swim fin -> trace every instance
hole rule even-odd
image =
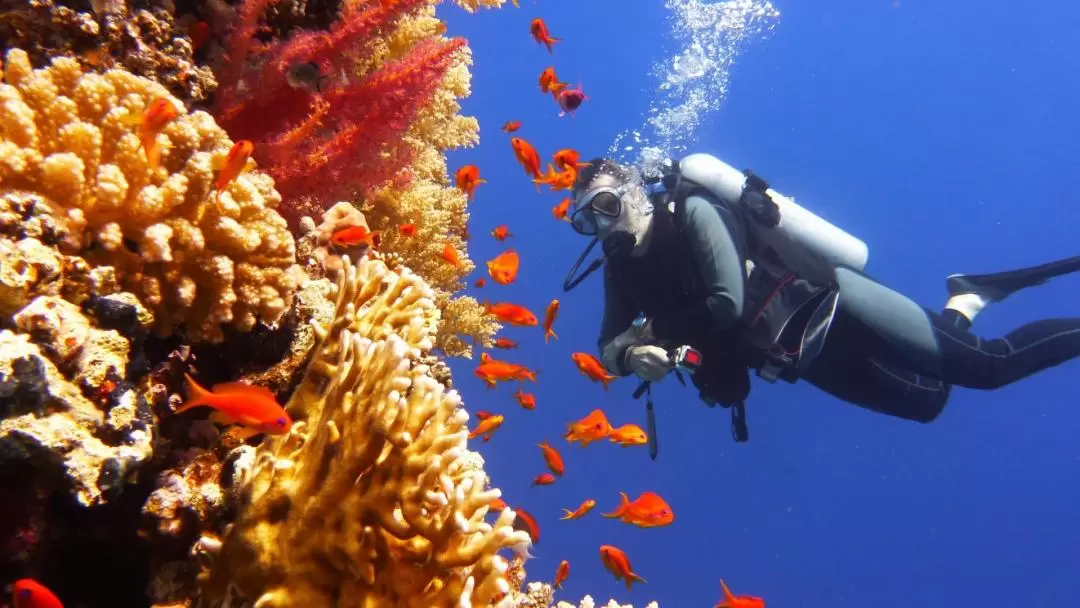
[[[1075,272],[1080,271],[1080,256],[1060,260],[1037,266],[997,273],[977,275],[954,274],[947,277],[946,282],[947,289],[951,297],[967,294],[976,295],[988,303],[1001,301],[1010,295],[1025,288],[1040,285],[1053,278]]]

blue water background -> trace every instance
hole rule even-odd
[[[473,442],[507,501],[537,515],[543,534],[527,567],[531,580],[550,580],[560,559],[569,559],[572,572],[559,598],[576,603],[582,596],[680,608],[713,606],[722,576],[736,592],[764,596],[770,608],[1045,607],[1080,606],[1080,441],[1080,412],[1074,380],[1080,365],[1073,362],[992,393],[958,388],[942,417],[928,426],[892,419],[839,402],[808,385],[755,383],[749,405],[751,442],[735,446],[729,437],[727,413],[700,405],[692,391],[668,380],[656,390],[661,452],[654,463],[642,448],[569,446],[561,437],[566,423],[602,406],[614,423],[643,422],[643,404],[630,399],[635,380],[619,380],[606,392],[579,374],[569,358],[573,351],[595,352],[602,299],[599,278],[564,296],[560,281],[586,242],[550,214],[564,193],[536,192],[513,157],[502,122],[520,118],[524,136],[547,158],[558,148],[576,147],[586,159],[603,152],[620,132],[640,125],[657,82],[647,74],[651,64],[671,56],[665,7],[658,0],[522,0],[522,7],[469,15],[448,3],[439,9],[453,35],[466,36],[474,52],[472,92],[463,109],[480,120],[482,144],[450,155],[450,169],[475,162],[486,179],[472,205],[470,254],[484,277],[484,262],[511,245],[523,256],[516,284],[471,289],[475,297],[524,304],[541,316],[550,298],[562,299],[557,342],[545,345],[539,328],[508,328],[500,334],[522,341],[518,351],[493,351],[493,355],[539,369],[536,411],[523,411],[511,396],[512,384],[488,392],[473,374],[476,360],[450,363],[469,409],[504,412],[507,421],[490,443]],[[707,118],[692,149],[710,152],[741,168],[752,167],[779,189],[870,244],[869,273],[932,309],[943,306],[947,273],[994,271],[1079,254],[1080,126],[1080,3],[1059,0],[1031,5],[984,1],[778,0],[781,16],[773,35],[748,43],[732,68],[730,92],[720,111]],[[988,309],[974,328],[990,338],[1038,318],[1080,314],[1080,277],[1067,277]],[[648,489],[665,496],[677,515],[673,526],[643,531],[597,515],[616,506],[620,489],[635,496]],[[537,75],[548,64],[591,97],[574,118],[558,118],[555,106],[537,87]],[[648,583],[628,591],[601,567],[599,545],[618,545]],[[562,450],[568,471],[553,487],[529,487],[544,465],[537,443],[546,439]],[[529,21],[539,15],[562,40],[551,55],[528,36]],[[560,512],[592,497],[598,509],[580,521],[558,521]],[[504,222],[516,236],[501,245],[486,233]]]

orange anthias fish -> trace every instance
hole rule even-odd
[[[520,305],[503,302],[497,303],[493,305],[484,301],[484,307],[486,312],[493,315],[502,322],[517,326],[534,326],[538,324],[538,320],[534,314],[526,308]]]
[[[494,414],[490,412],[484,410],[480,410],[475,412],[475,416],[476,416],[478,420],[483,421],[494,416]]]
[[[591,499],[585,499],[576,510],[572,511],[563,508],[564,514],[560,519],[563,520],[569,520],[581,518],[594,508],[596,504],[595,500]]]
[[[539,87],[543,93],[551,93],[555,95],[562,90],[569,86],[568,83],[562,82],[558,80],[555,70],[552,65],[543,70],[538,80]]]
[[[575,422],[568,424],[568,431],[563,437],[569,441],[580,441],[583,448],[592,442],[607,438],[611,431],[611,426],[604,412],[600,409],[595,409],[585,417]]]
[[[350,226],[334,232],[330,238],[330,242],[336,246],[343,249],[360,246],[364,246],[377,248],[381,241],[381,234],[377,231],[369,232],[367,228],[363,226]]]
[[[523,167],[528,175],[534,178],[539,178],[541,174],[540,158],[534,147],[527,141],[519,137],[513,137],[511,140],[511,145],[516,158]]]
[[[753,596],[734,596],[721,578],[721,587],[724,598],[713,608],[765,608],[765,602],[762,598]]]
[[[576,352],[572,354],[572,360],[574,361],[581,373],[592,380],[602,383],[605,390],[607,390],[610,382],[617,379],[617,376],[609,374],[600,362],[593,356],[584,352]]]
[[[499,337],[494,342],[494,347],[501,349],[514,349],[518,348],[518,343],[511,339],[503,337]]]
[[[536,373],[523,366],[494,359],[486,353],[481,353],[481,362],[475,370],[474,374],[484,380],[488,388],[493,388],[498,381],[521,381],[526,380],[535,381]]]
[[[509,508],[507,504],[503,499],[499,498],[494,498],[489,501],[488,506],[491,511],[495,511],[500,512],[508,508]]]
[[[563,559],[557,568],[553,584],[554,587],[558,589],[562,589],[562,584],[568,577],[570,570],[569,562]]]
[[[562,458],[558,451],[545,441],[537,445],[541,450],[546,463],[550,471],[555,475],[561,477],[564,473],[564,463]]]
[[[553,156],[553,160],[556,166],[564,170],[581,168],[589,166],[592,163],[584,162],[586,163],[579,162],[580,158],[580,153],[571,148],[565,148],[557,151]]]
[[[289,432],[292,422],[289,416],[271,391],[263,387],[234,382],[217,384],[209,391],[202,387],[189,375],[185,374],[189,399],[172,413],[179,414],[199,406],[207,406],[216,410],[210,419],[218,424],[239,424],[245,429],[241,433],[241,438],[263,433],[281,435]]]
[[[551,190],[555,191],[563,180],[561,172],[557,171],[551,163],[548,163],[547,167],[548,167],[547,173],[533,179],[532,182],[538,186],[544,184],[548,184]]]
[[[572,199],[570,197],[566,197],[558,204],[552,208],[552,213],[557,220],[568,221],[567,216]]]
[[[474,283],[474,287],[479,288],[483,288],[486,284],[486,280],[483,278],[478,278]]]
[[[209,24],[204,21],[196,19],[192,21],[188,27],[188,34],[194,51],[199,51],[209,38],[211,31]]]
[[[625,492],[620,492],[621,502],[614,512],[601,514],[604,518],[619,518],[622,522],[631,524],[641,528],[648,528],[669,525],[674,521],[674,514],[672,509],[659,495],[648,491],[643,493],[632,503]]]
[[[553,299],[546,308],[545,312],[545,316],[543,324],[545,344],[547,343],[549,338],[559,339],[557,335],[553,330],[553,326],[560,304],[559,300]]]
[[[514,236],[509,230],[508,225],[499,225],[493,229],[490,233],[492,237],[501,242],[507,238]]]
[[[544,44],[551,54],[553,44],[562,39],[552,37],[549,32],[545,22],[540,18],[534,18],[530,25],[530,32],[538,44]]]
[[[469,438],[473,439],[478,436],[483,435],[483,441],[488,442],[494,433],[504,422],[504,417],[501,415],[494,415],[481,421],[473,431],[469,434]]]
[[[515,132],[520,129],[522,122],[519,120],[514,120],[512,121],[506,121],[501,128],[504,132],[509,133]]]
[[[169,123],[180,115],[181,110],[168,99],[164,97],[155,97],[142,113],[129,113],[121,121],[131,125],[139,125],[138,136],[145,153],[148,164],[151,168],[156,169],[160,163],[161,150],[157,142],[157,137]]]
[[[443,259],[451,264],[458,269],[462,269],[464,265],[457,251],[450,243],[446,243],[440,255]]]
[[[519,270],[520,260],[519,256],[514,249],[508,249],[486,263],[489,274],[493,280],[502,285],[507,285],[513,282],[516,278]]]
[[[643,445],[648,442],[648,435],[641,427],[635,424],[625,424],[612,430],[609,436],[609,440],[613,443],[616,443],[624,447]]]
[[[527,532],[534,544],[538,544],[540,539],[540,529],[534,517],[524,509],[520,507],[515,507],[514,509],[516,516],[514,527],[517,530],[523,530]]]
[[[410,237],[415,236],[417,229],[416,225],[411,223],[399,225],[399,231],[402,236],[406,237]]]
[[[223,159],[214,161],[213,167],[218,173],[215,183],[216,196],[219,197],[222,190],[242,173],[248,169],[248,162],[254,150],[254,144],[247,140],[242,140],[235,143]]]
[[[562,111],[559,114],[560,118],[568,113],[573,117],[575,112],[588,97],[584,93],[580,82],[576,89],[566,89],[558,93],[556,100]]]
[[[533,481],[531,485],[534,486],[541,485],[550,485],[555,483],[555,478],[552,474],[548,473],[544,473],[536,476]]]
[[[53,592],[43,585],[32,579],[19,579],[11,587],[13,604],[15,608],[63,608],[63,605]]]
[[[513,395],[517,400],[521,406],[523,408],[527,410],[534,410],[536,405],[535,396],[530,393],[526,393],[519,387],[517,391]]]
[[[645,579],[633,572],[629,559],[623,551],[613,546],[607,545],[600,546],[600,557],[602,562],[606,569],[612,573],[617,581],[621,579],[625,581],[627,589],[630,590],[634,582],[646,583]]]
[[[477,166],[472,164],[460,167],[455,174],[455,181],[457,188],[466,194],[469,201],[473,200],[476,189],[478,185],[487,183],[485,179],[480,178],[479,170]]]

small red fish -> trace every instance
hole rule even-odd
[[[635,424],[625,424],[612,430],[609,436],[609,440],[613,443],[617,443],[623,447],[627,447],[641,445],[645,445],[648,441],[648,435],[641,427]]]
[[[734,596],[721,578],[721,585],[722,591],[724,598],[713,608],[765,608],[765,603],[762,598],[753,596]]]
[[[200,50],[208,39],[211,31],[209,24],[204,21],[195,19],[191,22],[188,28],[188,34],[194,51]]]
[[[535,477],[532,483],[532,486],[543,485],[550,485],[556,482],[555,478],[552,474],[548,473],[543,473]]]
[[[506,238],[514,236],[509,230],[507,225],[499,225],[490,232],[491,236],[502,243]]]
[[[407,237],[411,237],[416,235],[417,229],[416,225],[411,223],[399,225],[399,231],[402,236]]]
[[[531,410],[535,409],[536,403],[534,394],[526,393],[519,387],[514,396],[522,407],[527,410]]]
[[[633,572],[629,559],[623,551],[613,546],[607,545],[600,546],[600,554],[601,560],[606,569],[612,573],[617,581],[621,579],[625,581],[628,590],[630,590],[634,582],[646,583],[645,579]]]
[[[477,165],[465,165],[458,169],[455,175],[455,182],[457,187],[466,194],[469,201],[473,200],[476,189],[478,185],[485,184],[487,180],[481,179]]]
[[[559,93],[557,97],[557,102],[562,111],[558,114],[561,118],[568,113],[573,117],[576,110],[580,107],[584,100],[590,99],[584,93],[580,82],[578,88],[564,90]]]
[[[581,419],[568,425],[568,429],[564,438],[571,442],[580,441],[582,448],[593,442],[607,438],[611,431],[611,425],[602,409],[597,408]]]
[[[508,508],[507,503],[500,498],[492,498],[488,504],[489,510],[500,512]]]
[[[569,83],[560,82],[557,77],[555,70],[552,65],[543,70],[538,80],[539,87],[543,93],[550,93],[554,96],[567,87]]]
[[[564,462],[557,450],[545,441],[537,445],[541,450],[546,463],[550,471],[555,475],[561,477],[564,473]]]
[[[215,161],[214,169],[219,172],[215,182],[216,196],[220,197],[221,191],[231,182],[243,172],[247,170],[248,161],[254,150],[254,144],[247,140],[241,140],[234,144],[224,159]]]
[[[551,54],[554,43],[562,39],[553,37],[549,33],[546,23],[540,18],[534,18],[530,25],[530,33],[538,44],[544,44]]]
[[[642,493],[638,498],[631,502],[625,492],[620,492],[621,502],[614,512],[601,514],[604,518],[617,518],[621,521],[642,528],[649,528],[670,525],[675,520],[673,511],[666,501],[654,492],[647,491]]]
[[[494,415],[481,421],[473,431],[469,435],[469,439],[473,439],[483,434],[482,440],[486,442],[490,440],[493,434],[504,422],[504,417],[501,415]]]
[[[534,314],[526,308],[520,305],[503,302],[492,304],[485,302],[484,305],[486,313],[493,315],[501,321],[512,325],[521,326],[534,326],[538,324],[538,320]]]
[[[515,132],[520,129],[522,122],[519,120],[514,120],[512,121],[506,121],[501,128],[504,132],[509,133]]]
[[[494,414],[487,411],[482,410],[475,412],[475,415],[478,420],[483,421],[494,416]]]
[[[618,379],[618,376],[609,374],[600,361],[590,354],[583,352],[576,352],[572,354],[572,358],[582,374],[589,378],[602,384],[606,391],[611,381]]]
[[[243,437],[264,433],[279,435],[288,433],[292,424],[291,418],[277,401],[275,396],[268,388],[236,382],[221,383],[213,386],[210,392],[202,387],[189,375],[184,374],[187,384],[188,400],[172,413],[179,414],[200,406],[207,406],[216,410],[210,419],[219,424],[240,424],[245,430],[240,434]]]
[[[556,166],[563,170],[583,168],[588,166],[592,163],[584,162],[586,163],[579,162],[580,158],[580,154],[575,149],[569,148],[559,150],[553,154],[553,160]]]
[[[376,247],[381,243],[381,234],[377,231],[369,232],[367,228],[363,226],[349,226],[333,233],[330,238],[330,242],[339,248],[346,249],[359,246]]]
[[[511,146],[516,158],[525,170],[526,174],[535,179],[541,177],[541,163],[540,158],[534,147],[527,141],[519,137],[513,137],[511,140]]]
[[[566,197],[558,204],[552,208],[553,215],[557,220],[568,221],[567,216],[572,199],[570,197]]]
[[[121,120],[127,124],[139,126],[138,135],[148,163],[151,168],[156,169],[160,163],[161,150],[157,142],[157,137],[171,121],[180,116],[182,110],[166,97],[156,97],[149,104],[144,111],[137,113],[129,113]]]
[[[514,349],[518,348],[518,343],[511,339],[503,337],[499,337],[494,342],[494,347],[501,349]]]
[[[558,589],[562,589],[562,584],[568,577],[570,570],[569,562],[563,559],[557,568],[553,584],[554,587]]]
[[[53,592],[43,585],[32,579],[19,579],[12,586],[12,600],[15,608],[63,608],[63,605]]]
[[[563,517],[559,518],[562,520],[569,520],[581,518],[595,507],[596,503],[594,499],[585,499],[576,510],[572,511],[568,509],[563,509],[564,513]]]
[[[486,263],[489,274],[493,280],[502,285],[510,285],[516,278],[519,270],[520,262],[519,256],[514,249],[508,249]]]
[[[546,308],[544,323],[543,321],[544,337],[545,343],[547,343],[549,338],[559,339],[557,335],[553,330],[553,326],[560,304],[559,300],[553,299]]]
[[[443,259],[451,264],[460,271],[464,266],[457,251],[450,243],[446,243],[440,255]]]
[[[534,372],[523,366],[493,359],[486,353],[481,353],[480,362],[474,372],[476,376],[484,380],[488,388],[493,388],[498,381],[521,381],[526,380],[535,381],[536,376]]]
[[[478,278],[474,283],[474,287],[477,288],[483,288],[486,284],[486,280],[483,278]]]
[[[534,517],[524,509],[520,507],[515,507],[514,509],[516,516],[514,527],[517,530],[523,530],[527,532],[532,540],[533,544],[538,544],[540,539],[540,529]]]

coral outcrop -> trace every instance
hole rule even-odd
[[[0,0],[0,38],[8,48],[17,47],[28,50],[33,65],[44,68],[54,57],[67,56],[74,58],[87,70],[120,68],[161,83],[174,95],[185,102],[204,101],[218,86],[211,68],[196,65],[195,50],[185,29],[175,22],[171,1],[155,0],[139,3],[146,7],[133,10],[125,0],[93,0],[80,9],[80,3],[62,0]]]
[[[82,256],[91,267],[112,267],[116,281],[154,314],[156,332],[165,335],[182,326],[190,340],[220,341],[225,325],[247,332],[258,322],[274,323],[288,307],[301,275],[295,263],[295,244],[284,219],[273,209],[281,201],[270,177],[259,172],[244,172],[214,197],[213,162],[225,156],[233,144],[206,112],[180,113],[156,138],[163,151],[161,167],[151,168],[131,116],[139,116],[155,98],[162,97],[181,107],[162,85],[115,68],[102,74],[84,73],[73,58],[56,58],[48,68],[33,70],[26,52],[15,48],[7,53],[0,93],[0,195],[18,191],[40,194],[52,220],[56,242],[63,253]]]
[[[513,528],[515,513],[507,508],[491,524],[485,522],[489,501],[501,493],[486,488],[487,478],[466,449],[468,416],[456,391],[445,389],[418,360],[430,347],[439,315],[431,288],[410,271],[392,272],[378,259],[344,267],[336,291],[336,314],[332,325],[318,328],[319,343],[311,367],[286,406],[296,421],[289,436],[267,439],[258,449],[252,470],[242,479],[239,517],[221,541],[205,536],[199,546],[216,555],[206,581],[207,592],[221,598],[231,585],[261,606],[407,606],[426,607],[510,605],[507,560],[496,553],[502,549],[527,550],[529,535]]]
[[[554,608],[634,608],[629,604],[622,604],[612,598],[607,604],[599,605],[595,602],[591,596],[587,595],[576,605],[563,601],[559,601]],[[646,604],[645,608],[659,608],[659,604],[654,601]]]

